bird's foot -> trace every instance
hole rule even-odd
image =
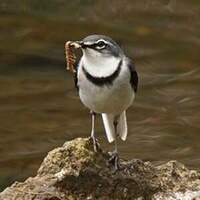
[[[94,152],[98,152],[98,151],[100,148],[100,146],[97,139],[96,138],[91,136],[91,139],[93,143],[93,146]]]
[[[119,170],[120,166],[119,160],[119,156],[117,152],[113,151],[115,152],[109,152],[110,156],[111,156],[108,161],[110,165],[111,163],[114,167],[115,171]]]

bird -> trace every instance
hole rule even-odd
[[[128,131],[127,124],[126,112],[134,100],[137,92],[138,84],[138,75],[133,61],[128,57],[125,54],[121,47],[111,38],[107,36],[94,34],[95,35],[90,35],[79,41],[74,42],[78,44],[82,52],[82,55],[78,63],[75,76],[75,83],[81,102],[90,110],[91,116],[91,136],[94,146],[94,151],[98,150],[98,144],[95,133],[95,124],[96,114],[101,114],[106,134],[109,143],[114,142],[115,146],[111,156],[110,160],[114,165],[117,170],[119,167],[119,158],[117,141],[119,137],[124,141],[126,140]]]

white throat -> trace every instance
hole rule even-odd
[[[90,56],[84,53],[82,59],[82,63],[84,67],[92,76],[101,77],[105,77],[110,75],[116,70],[121,59],[113,56],[109,57],[104,57],[100,55],[97,54],[99,54],[97,51],[96,55]]]

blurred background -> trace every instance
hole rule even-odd
[[[90,34],[98,33],[107,35],[118,41],[125,50],[126,54],[134,59],[140,78],[140,82],[137,97],[135,102],[128,112],[129,135],[127,142],[120,142],[120,150],[121,156],[127,159],[136,158],[160,163],[175,159],[185,164],[190,168],[198,168],[200,164],[200,40],[200,0],[141,0],[135,1],[105,0],[20,0],[0,0],[0,7],[0,191],[16,180],[20,181],[29,176],[33,176],[48,151],[76,137],[85,137],[90,135],[90,117],[88,111],[81,103],[74,88],[72,74],[65,71],[64,43],[68,40],[79,40]],[[101,144],[105,149],[112,150],[113,144],[109,145],[106,140],[101,120],[99,119],[97,127],[97,134]]]

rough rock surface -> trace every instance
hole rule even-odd
[[[188,170],[183,164],[175,161],[171,161],[165,164],[159,166],[155,166],[149,162],[145,162],[136,159],[129,161],[120,160],[120,168],[117,172],[108,161],[109,159],[109,154],[99,150],[98,154],[94,152],[91,140],[87,138],[79,138],[74,140],[67,142],[61,147],[55,149],[48,153],[48,154],[41,165],[36,176],[29,178],[23,183],[16,182],[11,186],[5,189],[0,195],[0,200],[97,200],[120,200],[124,199],[133,200],[160,200],[198,200],[200,197],[200,172],[192,170]]]

